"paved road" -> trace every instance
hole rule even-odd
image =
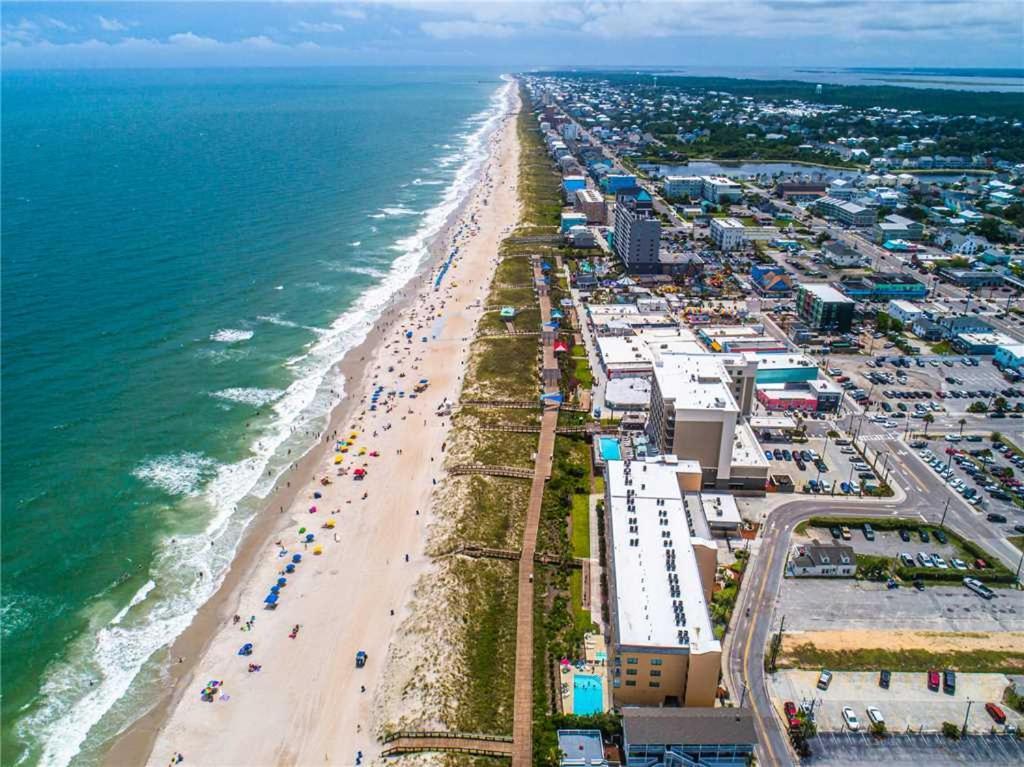
[[[752,557],[744,581],[725,653],[726,676],[731,686],[752,707],[759,736],[762,761],[767,764],[796,763],[781,721],[768,699],[763,657],[769,637],[777,629],[782,616],[777,611],[784,566],[793,529],[799,522],[812,516],[855,514],[859,516],[916,516],[933,524],[939,521],[945,498],[953,494],[917,458],[904,443],[897,440],[880,441],[891,453],[890,465],[897,480],[906,491],[906,500],[900,503],[852,501],[815,498],[795,500],[779,507],[769,514],[763,528],[759,553]],[[944,525],[963,537],[980,543],[1011,567],[1016,567],[1021,553],[994,532],[984,517],[956,496],[950,503]]]

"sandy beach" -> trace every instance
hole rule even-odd
[[[458,400],[467,355],[497,261],[497,245],[518,222],[516,112],[519,98],[512,87],[509,106],[491,140],[488,159],[466,205],[442,236],[446,254],[458,249],[437,288],[432,278],[410,284],[410,295],[383,317],[377,334],[357,351],[365,367],[336,413],[323,448],[296,465],[281,495],[272,499],[251,537],[252,562],[237,563],[223,590],[227,592],[219,608],[207,610],[205,637],[194,631],[188,641],[197,657],[187,658],[172,679],[174,694],[113,747],[107,763],[167,765],[180,754],[186,764],[253,765],[354,764],[360,751],[363,764],[373,763],[380,750],[376,738],[389,690],[385,658],[405,641],[414,642],[399,630],[412,601],[414,585],[433,567],[425,551],[450,423],[442,408]],[[263,601],[273,585],[286,576],[276,608],[268,609]],[[168,659],[172,667],[188,647],[177,641]],[[355,667],[358,650],[368,653],[365,668]],[[302,555],[292,574],[283,572],[296,554]],[[425,390],[411,397],[420,378],[430,381]],[[240,656],[239,649],[251,642],[252,655]],[[216,680],[216,684],[204,701],[203,689]],[[431,649],[402,648],[405,653]]]

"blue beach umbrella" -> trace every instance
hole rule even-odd
[[[272,606],[276,605],[278,598],[278,594],[271,593],[264,599],[265,603]]]

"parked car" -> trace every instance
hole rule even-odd
[[[832,672],[826,670],[822,670],[817,681],[817,688],[823,690],[827,690],[832,680]]]
[[[858,731],[860,728],[860,723],[854,711],[851,707],[847,706],[842,708],[842,717],[847,727],[852,731]]]
[[[946,669],[943,673],[943,691],[950,695],[955,694],[956,686],[956,675],[954,671]]]
[[[830,529],[830,533],[834,539],[839,540],[841,537],[841,532],[840,528],[836,526],[832,526]]]
[[[906,542],[910,542],[910,534],[908,530],[900,528],[899,535],[902,541]]]
[[[1006,721],[1006,716],[1004,711],[999,706],[994,703],[988,702],[985,706],[986,711],[997,724],[1004,724]]]
[[[927,685],[930,690],[934,691],[938,691],[940,686],[940,676],[938,671],[932,670],[927,673]]]
[[[884,689],[889,689],[891,681],[891,672],[888,670],[881,670],[879,677],[879,686]]]
[[[866,710],[868,718],[872,725],[879,725],[884,726],[885,722],[883,715],[877,707],[873,706],[868,706]]]
[[[1007,523],[1007,518],[1005,515],[993,512],[986,514],[986,518],[989,522],[998,523]],[[992,494],[995,496],[995,493]]]
[[[875,533],[872,527],[869,523],[864,523],[863,528],[863,533],[866,540],[871,541],[875,540]]]

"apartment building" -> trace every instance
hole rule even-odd
[[[826,330],[840,332],[849,332],[852,326],[855,301],[827,284],[800,284],[797,290],[796,306],[799,317],[815,330]]]
[[[595,189],[581,189],[575,193],[575,209],[586,217],[586,222],[594,224],[605,224],[607,220],[607,207],[603,195]]]
[[[611,621],[611,643],[608,651],[615,705],[672,706],[714,706],[721,658],[721,644],[714,636],[708,610],[717,562],[717,549],[709,529],[692,496],[700,490],[701,474],[698,464],[668,456],[647,461],[609,461],[606,465],[605,513],[609,554],[608,587]]]
[[[874,210],[855,203],[832,197],[826,196],[815,201],[814,206],[820,215],[839,221],[853,227],[870,227],[875,225],[877,216]]]
[[[638,274],[660,273],[659,254],[661,234],[661,224],[654,215],[653,202],[649,194],[643,189],[634,187],[627,192],[620,193],[616,196],[614,235],[614,247],[616,253],[629,273]]]
[[[711,218],[709,232],[713,242],[723,251],[730,251],[742,247],[747,242],[746,233],[746,226],[736,218]]]

